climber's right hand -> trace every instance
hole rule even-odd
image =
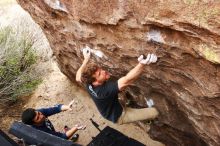
[[[87,45],[86,47],[82,49],[83,54],[84,58],[85,59],[89,59],[91,55],[91,47],[90,49]]]
[[[157,56],[154,54],[148,54],[146,58],[144,58],[144,55],[141,55],[138,59],[139,63],[146,65],[147,64],[155,63],[157,60]]]

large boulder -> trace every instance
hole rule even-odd
[[[147,66],[138,80],[126,90],[127,97],[134,101],[135,106],[145,106],[145,98],[153,98],[160,113],[159,118],[152,124],[150,132],[151,137],[162,142],[168,146],[218,146],[220,143],[220,38],[220,4],[219,0],[140,0],[136,1],[130,0],[37,0],[17,0],[20,5],[25,9],[40,26],[46,35],[62,72],[72,81],[75,82],[75,75],[82,62],[83,58],[81,48],[87,45],[94,49],[100,50],[105,55],[101,58],[94,55],[93,60],[110,71],[115,78],[118,78],[125,74],[137,64],[137,57],[141,54],[146,54],[150,52],[156,53],[159,58],[158,63]]]

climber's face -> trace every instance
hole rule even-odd
[[[109,79],[110,77],[110,76],[109,72],[106,71],[100,68],[99,67],[93,75],[93,77],[97,80],[94,82],[102,83]]]

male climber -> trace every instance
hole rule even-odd
[[[153,54],[148,54],[146,58],[142,55],[138,58],[138,64],[132,69],[124,76],[117,80],[110,80],[110,74],[106,71],[101,68],[97,65],[93,63],[88,63],[89,59],[91,55],[91,49],[87,46],[83,51],[84,60],[81,66],[78,70],[76,74],[76,81],[81,82],[86,84],[87,91],[91,96],[101,115],[106,119],[115,123],[121,124],[126,123],[143,120],[152,119],[156,118],[158,116],[158,112],[155,107],[138,109],[133,108],[129,108],[123,109],[118,99],[118,93],[128,86],[132,84],[141,74],[145,66],[157,61],[157,56]]]

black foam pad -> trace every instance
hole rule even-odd
[[[145,145],[131,138],[130,138],[116,130],[112,128],[107,126],[108,127],[105,127],[91,142],[86,146],[145,146]]]
[[[21,122],[14,122],[11,127],[9,131],[9,133],[13,134],[14,135],[19,138],[22,138],[25,142],[25,143],[34,145],[47,146],[81,146],[72,142],[61,138],[50,134],[43,131],[38,130],[32,127]]]
[[[1,130],[0,131],[0,146],[20,146],[6,134]]]

